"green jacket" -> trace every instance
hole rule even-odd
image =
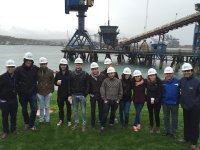
[[[54,91],[54,74],[52,70],[48,68],[44,70],[40,68],[38,72],[38,94],[45,96],[49,94],[49,93],[53,93]]]

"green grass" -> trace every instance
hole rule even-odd
[[[55,112],[51,114],[51,126],[42,125],[37,132],[27,131],[24,130],[24,125],[21,110],[20,104],[18,110],[18,115],[17,126],[18,134],[14,135],[10,134],[6,139],[0,141],[0,150],[33,150],[37,149],[46,150],[46,149],[51,150],[57,149],[58,150],[64,150],[69,149],[73,150],[77,149],[82,150],[97,150],[101,149],[104,150],[125,150],[129,149],[134,150],[176,150],[187,150],[189,147],[189,145],[182,145],[172,138],[168,137],[164,137],[160,134],[150,134],[149,129],[148,112],[145,104],[141,118],[142,128],[138,133],[132,132],[132,127],[134,116],[134,112],[133,103],[131,106],[130,115],[130,119],[129,128],[124,129],[118,124],[112,128],[107,126],[105,132],[101,133],[99,131],[99,124],[96,125],[95,129],[90,129],[90,106],[89,99],[87,99],[87,127],[86,132],[82,133],[80,129],[73,131],[68,127],[66,123],[59,127],[55,126],[58,120],[58,109],[56,101],[56,93],[54,93],[53,98],[51,102],[51,108],[55,109]],[[183,130],[182,117],[182,111],[179,107],[179,138],[181,138]],[[163,114],[161,110],[161,127],[163,127]],[[0,123],[0,129],[2,126]],[[37,121],[38,123],[38,116]],[[73,119],[73,113],[72,116]]]

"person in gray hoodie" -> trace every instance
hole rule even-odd
[[[113,67],[109,67],[107,71],[108,75],[108,78],[105,79],[102,84],[100,90],[101,96],[104,102],[104,108],[103,117],[101,125],[101,131],[103,131],[105,127],[106,122],[109,111],[111,108],[110,121],[110,126],[113,126],[114,124],[115,115],[120,99],[122,98],[123,92],[122,84],[120,80],[115,77],[115,72],[116,72],[114,68]]]

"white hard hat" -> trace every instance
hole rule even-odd
[[[127,68],[124,68],[123,73],[124,74],[131,74],[131,69],[129,67],[125,67]]]
[[[74,63],[77,64],[83,64],[83,60],[80,58],[76,58]]]
[[[104,60],[104,65],[108,64],[112,64],[112,63],[111,59],[107,58]]]
[[[65,58],[61,58],[63,59],[60,59],[60,64],[62,64],[67,65],[68,63],[68,62]]]
[[[107,69],[107,73],[112,73],[116,72],[115,69],[116,68],[110,67]]]
[[[151,75],[157,74],[157,72],[154,68],[150,68],[148,71],[148,76]]]
[[[96,62],[92,62],[90,66],[91,69],[95,68],[99,68],[99,66]]]
[[[188,63],[184,63],[182,66],[182,71],[192,70],[193,69],[192,65]]]
[[[135,70],[133,73],[133,77],[140,76],[142,75],[141,71],[139,70]]]
[[[15,67],[16,66],[14,60],[10,59],[6,61],[6,67]]]
[[[44,57],[40,57],[39,60],[39,64],[44,64],[48,63],[47,58]]]
[[[24,55],[24,59],[31,60],[33,60],[33,54],[30,52],[26,52]]]
[[[172,67],[166,67],[164,70],[164,74],[170,74],[174,73],[174,71]]]

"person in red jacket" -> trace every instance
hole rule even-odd
[[[133,84],[133,99],[136,115],[134,122],[133,130],[136,132],[140,129],[141,129],[140,119],[140,115],[144,105],[145,101],[145,95],[146,81],[143,79],[141,71],[137,70],[136,69],[133,73],[132,86]]]

